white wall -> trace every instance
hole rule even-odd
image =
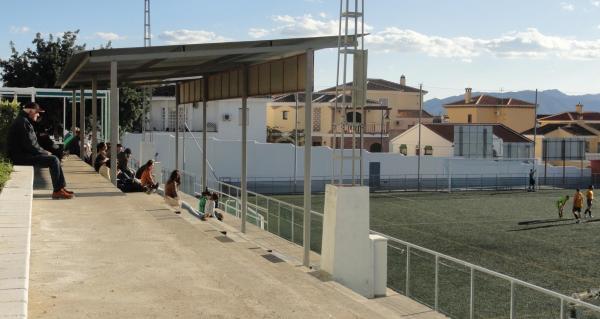
[[[433,156],[438,157],[448,157],[454,155],[453,144],[432,131],[422,124],[421,129],[421,144],[423,149],[428,145],[433,147]],[[416,148],[418,144],[419,134],[418,125],[416,125],[390,141],[390,151],[394,153],[400,153],[400,145],[405,144],[407,145],[407,156],[416,155]]]
[[[207,104],[207,122],[214,123],[217,125],[217,133],[214,137],[227,140],[239,140],[241,136],[240,115],[241,99],[229,99],[231,100],[212,101]],[[261,98],[248,98],[249,117],[248,130],[248,139],[264,142],[266,141],[266,104],[271,99]],[[162,108],[167,108],[166,121],[166,126],[173,130],[168,123],[168,112],[175,112],[175,97],[153,97],[149,114],[149,119],[147,127],[150,131],[155,128],[160,131],[165,131],[162,122]],[[200,131],[202,128],[202,106],[200,102],[195,108],[192,104],[184,104],[183,106],[187,111],[187,124],[192,131]],[[229,121],[224,119],[224,114],[229,114]]]
[[[448,168],[453,176],[481,174],[488,176],[505,175],[526,176],[531,167],[530,163],[518,160],[496,160],[451,158],[425,156],[421,157],[421,175],[448,175]],[[294,166],[294,146],[290,144],[271,144],[252,141],[248,143],[248,176],[252,178],[271,178],[288,180],[293,178]],[[207,156],[218,177],[227,177],[238,178],[241,174],[241,148],[240,141],[220,140],[209,134],[208,152]],[[364,150],[364,175],[369,176],[369,162],[380,162],[381,176],[416,175],[418,156],[406,156],[396,153],[371,153]],[[174,133],[154,133],[153,140],[156,146],[157,160],[162,162],[163,167],[170,169],[174,168],[175,139]],[[312,148],[312,178],[330,178],[332,171],[331,148],[321,146]],[[185,139],[185,152],[186,156],[185,171],[199,175],[201,171],[201,152],[189,134]],[[141,134],[132,134],[126,133],[121,142],[127,147],[131,148],[135,157],[139,153],[139,144],[141,140]],[[301,180],[303,176],[303,147],[298,147],[296,177]],[[548,166],[548,176],[562,176],[562,167],[556,167]],[[566,176],[580,176],[580,170],[574,167],[566,167]],[[351,175],[351,161],[345,161],[345,175]],[[543,176],[544,169],[543,165],[538,165],[538,175]],[[180,142],[180,158],[183,158],[183,137]],[[200,146],[202,133],[195,133]],[[584,175],[589,176],[591,171],[585,168]],[[347,151],[345,155],[350,156],[351,152]]]

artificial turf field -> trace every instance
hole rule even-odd
[[[573,190],[546,190],[533,193],[523,191],[440,193],[371,193],[370,210],[371,229],[426,248],[568,295],[592,288],[600,288],[600,219],[595,216],[587,223],[575,224],[571,213],[572,199],[567,203],[563,220],[559,221],[555,201],[562,195],[573,195]],[[444,261],[440,266],[440,309],[455,318],[468,318],[470,273],[468,269],[453,263]],[[508,318],[509,284],[505,281],[492,278],[487,275],[475,274],[475,313],[477,318]],[[427,254],[415,252],[411,254],[411,279],[410,296],[429,305],[433,305],[434,258]],[[560,304],[557,299],[549,298],[525,288],[518,288],[517,293],[517,318],[558,318]],[[405,291],[406,253],[404,247],[388,249],[388,285],[401,292]],[[276,196],[281,200],[302,206],[302,196]],[[313,207],[315,211],[323,212],[323,196],[313,196]],[[594,315],[585,312],[583,318],[600,318],[600,314]],[[595,215],[600,216],[600,205]],[[599,304],[598,299],[590,303]]]

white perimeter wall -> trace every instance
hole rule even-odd
[[[481,174],[486,176],[505,175],[520,175],[527,176],[531,165],[522,161],[510,160],[502,160],[498,161],[479,159],[445,158],[425,156],[421,157],[421,175],[447,175],[449,168],[453,176]],[[276,144],[252,142],[248,142],[248,176],[255,178],[279,178],[286,179],[293,178],[294,148],[293,144]],[[240,141],[215,139],[216,134],[209,134],[209,142],[207,146],[209,163],[213,166],[218,177],[226,177],[239,178],[241,170],[241,150]],[[369,162],[379,162],[381,166],[381,176],[416,175],[418,156],[406,156],[396,153],[370,153],[364,150],[364,174],[369,175]],[[175,140],[173,132],[155,133],[153,139],[156,146],[157,158],[166,169],[174,169]],[[322,147],[312,147],[312,178],[330,178],[332,171],[331,148]],[[185,139],[185,150],[186,156],[185,171],[192,174],[199,174],[201,170],[201,152],[189,134]],[[124,135],[122,142],[125,147],[131,148],[135,157],[139,158],[139,144],[141,140],[141,134],[128,134]],[[297,151],[297,179],[303,179],[303,147],[299,147]],[[562,176],[562,167],[556,167],[548,166],[548,176]],[[580,170],[574,167],[566,167],[566,176],[580,176]],[[351,161],[345,161],[345,175],[351,175]],[[539,176],[543,176],[544,166],[539,164],[537,169]],[[194,133],[200,146],[202,133]],[[183,137],[180,143],[180,154],[183,154]],[[590,170],[585,168],[583,175],[590,176]],[[352,155],[347,151],[347,156]]]

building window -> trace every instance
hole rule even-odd
[[[164,106],[162,109],[161,107],[161,126],[162,130],[166,130],[167,128],[167,116],[166,114],[167,110]]]
[[[588,153],[590,152],[591,143],[590,141],[586,141],[585,144],[585,152]]]
[[[348,123],[353,123],[354,118],[356,119],[356,123],[361,123],[362,117],[360,113],[358,112],[349,112],[346,114],[347,118],[346,119]]]
[[[420,150],[419,145],[416,145],[415,148],[415,155],[418,155],[416,156],[420,155]]]
[[[382,152],[382,145],[379,143],[375,143],[371,144],[369,151],[373,153],[380,152]]]
[[[282,119],[284,120],[288,120],[289,112],[290,111],[282,111]]]
[[[429,156],[433,155],[433,147],[430,145],[426,145],[424,149],[424,155],[429,155]]]
[[[467,123],[472,123],[472,115],[470,114],[468,114],[467,121]]]
[[[407,145],[405,144],[401,144],[399,148],[399,152],[404,155],[406,156],[407,154]]]
[[[389,105],[389,101],[388,98],[380,98],[379,100],[379,104],[382,106],[387,106]]]

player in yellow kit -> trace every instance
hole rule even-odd
[[[583,195],[580,191],[580,189],[576,189],[576,191],[573,200],[573,209],[572,211],[577,223],[581,223],[581,211],[583,204]]]
[[[586,202],[587,206],[585,211],[584,212],[584,218],[585,218],[587,214],[591,220],[592,217],[592,213],[591,210],[593,202],[594,197],[593,190],[593,185],[591,185],[588,187],[588,191],[586,193]]]

